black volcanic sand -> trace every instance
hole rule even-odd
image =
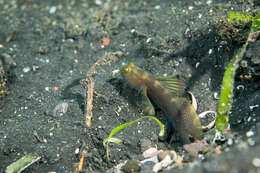
[[[178,76],[185,81],[187,90],[194,94],[198,103],[198,112],[209,110],[216,110],[218,100],[214,97],[214,93],[219,94],[223,74],[229,61],[241,45],[235,43],[231,41],[223,41],[218,34],[219,21],[230,11],[249,13],[255,13],[260,6],[259,1],[247,0],[234,1],[224,0],[217,1],[167,0],[140,1],[100,0],[65,0],[61,1],[29,0],[0,0],[0,44],[1,68],[5,71],[0,74],[1,84],[7,79],[7,85],[0,89],[7,94],[0,100],[0,172],[4,172],[7,166],[27,154],[33,154],[41,156],[40,160],[29,167],[23,172],[76,172],[83,149],[87,151],[83,167],[83,172],[89,172],[98,171],[103,172],[125,160],[134,159],[141,159],[140,140],[144,138],[152,139],[159,148],[166,149],[168,142],[157,142],[159,129],[158,125],[152,120],[143,120],[116,135],[123,140],[123,145],[110,144],[110,160],[107,159],[103,141],[116,126],[141,117],[140,95],[123,80],[118,72],[121,67],[129,62],[133,62],[141,68],[156,76]],[[172,168],[171,172],[260,172],[258,160],[260,156],[259,115],[260,92],[259,87],[259,53],[260,40],[250,45],[243,60],[247,63],[239,67],[236,77],[233,108],[230,117],[230,130],[227,138],[227,142],[217,145],[190,166],[186,166],[179,168]],[[116,61],[97,67],[93,77],[95,81],[92,124],[90,128],[85,125],[84,106],[84,93],[79,81],[84,79],[91,66],[100,58],[112,58]],[[62,115],[53,110],[59,103],[68,103],[67,112]],[[176,139],[171,146],[180,155],[184,155],[183,148]],[[157,110],[157,117],[167,124],[163,111]],[[212,142],[215,131],[214,129],[204,135]],[[102,38],[108,38],[111,43],[107,46],[102,46]],[[215,152],[216,148],[222,151],[218,156]]]

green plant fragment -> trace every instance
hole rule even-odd
[[[249,15],[246,15],[242,13],[236,12],[229,12],[228,15],[230,24],[231,23],[240,22],[247,23],[252,21],[253,20],[253,16]]]
[[[233,12],[229,12],[228,14],[229,18],[228,21],[233,24],[238,22],[239,23],[244,22],[242,23],[247,23],[251,22],[250,32],[249,33],[246,41],[244,45],[239,49],[237,53],[231,60],[224,74],[224,76],[222,82],[221,90],[220,99],[218,106],[218,114],[216,122],[216,129],[220,131],[227,129],[228,125],[228,119],[231,107],[233,100],[233,95],[234,81],[235,73],[238,67],[239,67],[238,63],[240,62],[246,51],[246,50],[249,40],[254,40],[254,33],[260,29],[260,15],[257,15],[254,17],[250,15],[246,15],[241,13]]]
[[[254,32],[260,30],[260,14],[259,14],[255,16],[253,21],[252,28]]]
[[[233,100],[234,79],[234,77],[237,69],[239,66],[239,62],[242,58],[246,50],[247,44],[244,44],[238,51],[238,53],[233,57],[226,70],[223,77],[221,89],[220,100],[218,106],[218,114],[216,122],[216,126],[217,130],[221,131],[225,130],[228,126],[228,118],[231,107]]]
[[[111,137],[108,142],[110,142],[118,144],[122,144],[122,140],[118,138],[115,138]]]
[[[216,129],[220,131],[221,131],[228,128],[228,117],[227,119],[228,115],[226,114],[221,114],[223,115],[218,115],[218,117],[216,121]]]
[[[11,164],[6,168],[6,173],[19,173],[21,172],[29,166],[39,160],[40,158],[39,156],[31,155],[27,155],[25,156],[24,156],[18,160]]]
[[[122,143],[120,139],[116,138],[112,138],[115,134],[127,127],[143,119],[144,118],[149,118],[154,120],[158,123],[160,127],[160,131],[159,136],[163,136],[164,134],[164,126],[158,119],[153,116],[144,116],[128,123],[125,123],[119,126],[112,130],[108,138],[104,139],[103,144],[103,145],[107,147],[108,142],[112,142],[120,144],[121,143]]]

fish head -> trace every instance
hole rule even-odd
[[[145,72],[142,72],[139,68],[134,65],[134,63],[130,62],[130,63],[122,68],[121,67],[120,73],[122,77],[130,83],[134,88],[139,89],[143,86],[144,86],[143,73]]]
[[[129,64],[120,69],[120,73],[121,75],[124,79],[128,79],[129,77],[134,75],[135,72],[134,72],[135,67],[134,63],[130,62],[131,63],[127,63]]]

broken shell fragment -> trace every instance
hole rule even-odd
[[[176,152],[172,150],[170,151],[164,151],[158,154],[158,158],[159,162],[155,164],[153,168],[153,172],[157,172],[161,170],[162,168],[166,168],[167,167],[173,163],[176,162],[177,158],[178,158]]]
[[[220,99],[219,94],[218,92],[214,92],[214,94],[213,95],[216,100],[219,100]]]
[[[69,104],[68,106],[68,103],[64,102],[59,104],[54,108],[53,112],[53,116],[61,116],[67,112]]]
[[[143,156],[145,159],[150,158],[151,158],[157,155],[161,152],[163,151],[161,150],[156,150],[158,149],[153,147],[151,148],[150,148],[143,152]]]

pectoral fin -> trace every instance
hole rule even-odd
[[[181,80],[177,78],[165,77],[160,77],[156,79],[167,89],[172,93],[176,95],[180,95],[184,90],[184,82]]]
[[[145,115],[155,115],[155,111],[153,106],[150,100],[147,95],[147,87],[143,87],[141,90],[142,96],[142,109]]]

